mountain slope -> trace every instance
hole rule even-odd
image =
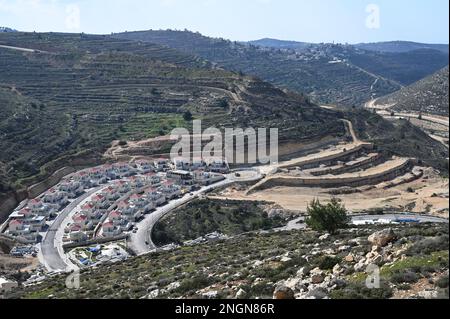
[[[344,134],[344,128],[335,112],[322,109],[309,103],[304,96],[284,92],[262,81],[223,70],[212,68],[209,62],[157,45],[114,39],[109,37],[74,34],[5,33],[0,35],[0,43],[12,47],[31,49],[27,51],[0,47],[0,94],[7,111],[0,116],[0,149],[9,151],[0,153],[0,162],[7,176],[1,180],[16,189],[33,183],[70,162],[71,158],[92,156],[98,159],[113,140],[126,139],[142,139],[169,133],[173,127],[193,125],[183,120],[183,114],[188,110],[196,117],[202,118],[205,126],[254,127],[280,127],[280,139],[300,139],[325,134]]]
[[[406,41],[388,41],[386,42],[362,43],[355,44],[354,47],[364,50],[369,51],[396,53],[401,53],[424,49],[428,49],[440,51],[449,54],[449,44],[433,44],[421,43]],[[302,50],[310,46],[315,46],[319,44],[293,41],[289,41],[266,38],[264,39],[249,41],[248,43],[261,46],[282,49],[287,49]]]
[[[263,38],[265,39],[261,39],[247,42],[250,44],[259,46],[275,48],[282,49],[287,49],[302,50],[310,46],[314,45],[315,44],[304,42],[290,41],[267,38]]]
[[[377,100],[377,104],[395,104],[392,108],[398,111],[406,111],[421,112],[431,114],[449,116],[449,68],[448,66],[434,74],[407,87],[406,87],[399,91]]]
[[[423,52],[416,51],[402,54],[396,53],[382,53],[360,50],[352,46],[345,45],[323,44],[312,45],[300,51],[289,49],[271,48],[239,43],[221,39],[208,38],[198,33],[175,31],[151,31],[130,32],[112,35],[113,37],[166,45],[189,54],[196,55],[215,63],[220,67],[257,76],[277,86],[310,95],[315,103],[335,104],[347,106],[362,105],[371,98],[383,96],[398,90],[404,85],[410,84],[434,72],[448,64],[448,55],[435,50]],[[264,42],[273,42],[272,39]]]
[[[444,53],[449,53],[449,44],[430,44],[413,42],[405,41],[390,41],[388,42],[364,43],[356,44],[355,46],[361,49],[373,51],[386,52],[396,53],[413,51],[423,49],[431,49],[440,51]]]

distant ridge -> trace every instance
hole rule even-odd
[[[449,44],[431,44],[421,43],[406,41],[392,41],[388,42],[368,43],[362,43],[354,45],[361,49],[373,51],[385,52],[396,53],[406,52],[423,49],[431,49],[440,51],[445,53],[449,53]]]
[[[17,30],[6,27],[0,27],[0,33],[13,32],[18,32]]]
[[[247,43],[254,45],[273,48],[285,49],[289,49],[302,50],[314,44],[305,42],[290,41],[267,38],[258,40],[250,41]]]
[[[353,46],[359,49],[370,51],[374,51],[386,53],[404,53],[417,50],[430,49],[440,51],[449,54],[449,44],[431,44],[406,41],[387,41],[385,42],[364,43],[354,44]],[[265,38],[263,39],[246,42],[253,45],[271,48],[285,49],[302,50],[309,47],[313,47],[319,45],[314,43],[281,40],[269,38]]]

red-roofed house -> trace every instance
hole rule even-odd
[[[102,228],[103,236],[108,238],[117,236],[121,234],[121,230],[120,227],[115,226],[113,222],[109,221],[106,221],[102,226]]]
[[[87,215],[77,213],[73,218],[73,223],[76,225],[80,226],[80,228],[84,231],[91,230],[93,226],[93,224],[92,222]]]

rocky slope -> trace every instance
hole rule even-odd
[[[77,290],[64,288],[65,276],[57,276],[40,284],[16,291],[9,297],[34,298],[256,298],[276,298],[280,299],[301,298],[319,299],[328,298],[448,298],[448,225],[417,225],[403,226],[399,225],[390,229],[382,226],[365,226],[343,230],[335,236],[309,231],[297,231],[261,234],[255,233],[244,234],[218,243],[184,247],[169,251],[133,258],[121,263],[104,265],[94,269],[83,270],[80,275],[81,287]],[[380,287],[373,289],[366,288],[367,265],[380,266]]]
[[[408,112],[420,112],[429,114],[449,116],[449,67],[447,66],[434,74],[399,91],[380,99],[375,103],[385,105],[393,105],[392,108],[397,111]]]

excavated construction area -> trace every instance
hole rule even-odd
[[[339,145],[328,149],[322,149],[318,152],[269,167],[262,167],[261,171],[266,172],[266,178],[251,187],[234,186],[209,196],[213,198],[223,198],[239,200],[261,200],[273,202],[288,210],[304,212],[311,200],[316,198],[325,202],[334,197],[340,198],[350,211],[358,212],[376,210],[380,209],[434,214],[439,216],[448,217],[448,181],[440,177],[438,172],[431,168],[419,167],[415,159],[394,157],[388,158],[375,152],[371,144],[360,142],[356,142],[352,144]]]

